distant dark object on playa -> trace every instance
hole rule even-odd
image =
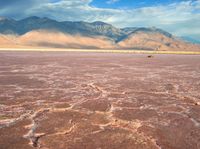
[[[146,56],[149,58],[153,58],[155,56],[151,55]]]

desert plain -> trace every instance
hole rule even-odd
[[[48,149],[200,149],[200,55],[188,55],[156,54],[148,58],[148,55],[144,54],[103,53],[87,52],[38,52],[13,52],[0,51],[0,149],[29,149],[33,148]]]

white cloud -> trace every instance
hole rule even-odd
[[[118,2],[120,0],[108,0],[107,3],[108,4],[112,4]]]
[[[107,22],[119,27],[134,26],[155,26],[166,30],[178,36],[187,36],[187,35],[195,37],[196,39],[200,39],[200,6],[200,0],[193,1],[193,0],[184,1],[167,5],[154,6],[150,7],[146,7],[134,9],[117,9],[99,8],[89,5],[93,0],[61,0],[55,3],[52,3],[48,0],[44,0],[42,3],[40,2],[23,10],[17,9],[17,13],[15,13],[14,8],[16,9],[16,6],[10,7],[5,7],[4,9],[0,9],[0,15],[12,14],[17,14],[16,17],[19,18],[35,15],[44,17],[48,17],[62,21],[65,20],[78,21],[82,20],[83,21],[87,21],[91,22],[96,21],[102,21]],[[0,5],[2,1],[0,0]],[[31,2],[32,0],[28,0]]]

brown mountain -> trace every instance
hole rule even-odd
[[[148,31],[140,30],[138,30],[132,33],[118,43],[119,47],[127,49],[140,49],[147,50],[166,51],[200,51],[200,45],[196,44],[194,44],[183,41],[182,40],[172,36],[171,34],[167,35],[160,32],[153,28]]]
[[[155,28],[142,28],[132,27],[119,29],[109,24],[102,22],[95,22],[91,23],[83,22],[71,22],[69,21],[59,22],[48,18],[30,17],[25,19],[17,21],[12,19],[5,18],[0,20],[0,47],[8,47],[12,48],[19,47],[26,47],[37,48],[41,47],[50,48],[76,48],[99,49],[128,49],[147,50],[170,51],[200,51],[200,44],[193,44],[182,40],[163,30]]]

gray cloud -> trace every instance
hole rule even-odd
[[[9,17],[17,19],[25,17],[29,10],[33,8],[33,7],[37,7],[38,5],[43,4],[44,4],[49,1],[47,0],[43,0],[42,2],[42,4],[40,0],[0,0],[0,15]]]
[[[34,0],[26,0],[28,1],[22,0],[0,0],[0,8],[8,7],[14,5],[19,5],[27,3],[25,2],[31,2],[29,1],[34,2]]]

